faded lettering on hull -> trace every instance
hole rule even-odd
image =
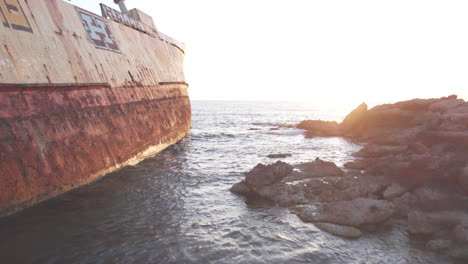
[[[97,49],[98,48],[116,52],[120,52],[120,50],[115,39],[106,23],[104,19],[92,13],[79,8],[77,8],[77,11],[82,23],[86,30],[91,41]]]
[[[31,27],[20,4],[18,0],[0,0],[0,20],[5,27],[6,27],[29,32],[33,32]]]
[[[139,30],[143,30],[143,29],[139,22],[136,20],[130,17],[126,14],[121,13],[116,10],[109,7],[103,4],[101,4],[102,15],[111,19],[119,22],[136,29]]]

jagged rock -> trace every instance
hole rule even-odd
[[[361,176],[343,177],[331,177],[323,179],[312,179],[308,181],[305,190],[304,188],[305,197],[312,201],[331,202],[335,201],[352,200],[361,197],[371,197],[381,192],[387,185],[386,180],[381,176],[359,175]]]
[[[362,232],[358,229],[354,227],[338,225],[334,224],[326,223],[314,223],[315,226],[320,229],[326,232],[339,236],[347,238],[357,238],[361,236]]]
[[[434,239],[436,240],[431,240],[426,243],[426,248],[432,251],[438,252],[443,251],[449,248],[450,248],[451,244],[452,244],[450,240]]]
[[[447,111],[448,109],[455,108],[463,104],[464,104],[464,100],[454,98],[456,99],[453,99],[441,100],[430,105],[428,110],[433,111],[439,111],[439,112],[443,111]]]
[[[347,115],[343,121],[339,125],[341,129],[344,133],[348,133],[351,130],[364,119],[367,112],[367,106],[364,102],[355,109]]]
[[[292,154],[282,153],[278,154],[270,154],[266,156],[269,158],[284,158],[292,156]]]
[[[261,196],[268,199],[281,206],[285,206],[287,207],[299,204],[305,204],[311,201],[309,199],[305,198],[304,193],[305,186],[303,186],[303,183],[288,184],[281,182],[278,183],[261,187],[255,189],[256,193]]]
[[[304,177],[308,178],[313,177],[339,176],[343,176],[343,172],[335,163],[322,160],[320,158],[316,158],[315,161],[311,162],[304,163],[294,166],[297,168],[303,173]]]
[[[252,187],[258,187],[272,184],[281,180],[292,171],[293,167],[286,163],[281,161],[277,161],[276,163],[269,165],[264,165],[260,163],[255,166],[252,170],[247,173],[245,180],[246,184]]]
[[[242,181],[238,183],[233,185],[230,189],[231,192],[239,194],[246,195],[252,194],[252,190],[250,188],[245,182],[246,181]]]
[[[394,212],[394,207],[392,203],[387,201],[364,198],[358,198],[350,201],[340,201],[323,204],[317,207],[305,206],[299,206],[294,208],[294,212],[305,222],[325,222],[340,225],[357,227],[366,224],[375,224],[383,222],[390,218]]]
[[[333,121],[311,120],[306,120],[301,122],[296,126],[298,127],[296,128],[308,130],[307,131],[306,135],[310,137],[321,136],[340,136],[343,134],[342,133],[337,122]]]
[[[407,192],[408,190],[407,188],[397,183],[395,183],[386,188],[382,195],[386,199],[392,199],[400,196]]]
[[[413,100],[409,100],[395,103],[394,106],[404,110],[413,111],[417,111],[419,112],[426,111],[429,106],[430,105],[435,102],[439,101],[441,99],[411,99]]]

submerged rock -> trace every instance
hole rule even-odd
[[[279,154],[270,154],[266,156],[269,158],[283,158],[290,157],[293,155],[291,154],[285,153],[281,153]]]
[[[354,227],[338,225],[334,224],[326,223],[314,223],[315,226],[320,229],[326,232],[339,236],[347,238],[357,238],[361,236],[362,232],[358,229]]]

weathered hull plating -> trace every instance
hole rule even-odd
[[[167,38],[163,38],[156,32],[141,32],[123,24],[94,16],[92,23],[100,19],[106,23],[100,29],[105,29],[107,33],[93,35],[115,45],[108,49],[96,46],[92,34],[79,15],[82,10],[59,0],[32,1],[0,0],[0,16],[7,23],[0,24],[0,128],[0,215],[5,215],[95,180],[125,165],[134,164],[180,140],[189,132],[191,116],[189,100],[183,72],[183,47]],[[12,25],[23,25],[20,29]],[[89,12],[84,11],[84,16],[88,16]]]

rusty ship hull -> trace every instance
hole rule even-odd
[[[0,0],[0,215],[7,215],[72,189],[91,182],[126,165],[133,164],[157,153],[188,135],[191,119],[190,103],[183,70],[184,45],[157,31],[150,17],[138,10],[132,10],[126,15],[102,5],[103,17],[59,0],[28,1],[24,0]]]

